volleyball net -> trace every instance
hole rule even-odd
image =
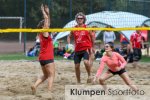
[[[0,33],[1,35],[9,33],[10,34],[11,32],[11,34],[19,32],[18,33],[22,32],[20,33],[26,33],[31,35],[33,33],[48,32],[55,32],[59,34],[59,33],[63,34],[65,36],[57,39],[59,40],[56,41],[62,41],[60,40],[67,41],[67,40],[63,38],[66,37],[64,34],[66,34],[66,32],[70,33],[70,31],[81,30],[87,30],[89,31],[94,30],[98,32],[98,33],[102,33],[101,32],[106,30],[111,31],[121,32],[130,31],[141,30],[146,31],[147,35],[146,36],[147,39],[145,40],[148,40],[148,32],[150,29],[150,27],[139,27],[137,28],[133,27],[117,28],[111,28],[97,27],[95,28],[89,27],[85,28],[57,28],[41,29],[37,29],[21,28],[17,28],[19,29],[15,28],[1,29],[0,28]],[[29,48],[32,47],[32,44],[33,46],[35,41],[29,42],[30,41],[26,39],[27,37],[26,38],[24,34],[23,37],[24,35],[23,39],[22,44],[19,44],[21,49],[20,52],[22,51],[23,52],[28,51]],[[120,38],[119,40],[120,37],[120,34],[115,34],[117,35],[117,39],[119,42]],[[99,38],[97,38],[97,40],[101,40],[102,42],[102,34],[101,37],[100,35],[101,39]],[[66,43],[65,41],[62,45],[63,46],[65,46],[65,42]],[[16,50],[12,51],[12,49],[7,49],[13,52]],[[35,36],[33,39],[35,40]],[[8,43],[11,44],[11,43],[12,42]]]
[[[150,30],[150,27],[137,27],[139,28],[132,27],[118,28],[99,28],[101,27],[97,28],[93,28],[89,27],[90,28],[56,28],[42,29],[37,29],[23,28],[17,28],[19,29],[15,28],[1,29],[0,28],[0,33],[7,33],[22,32],[26,32],[30,33],[39,32],[63,32],[68,31],[83,30],[87,30],[91,31],[89,30],[101,31],[105,30],[114,31],[121,31],[136,30]]]
[[[125,37],[129,40],[132,33],[137,30],[146,31],[147,35],[150,29],[150,20],[148,19],[141,21],[143,22],[138,22],[139,20],[136,19],[140,19],[142,18],[140,17],[135,19],[134,21],[130,19],[129,21],[119,21],[118,17],[112,20],[108,20],[111,18],[106,18],[102,21],[97,21],[102,17],[101,16],[97,17],[94,15],[87,15],[87,22],[86,20],[87,27],[85,28],[74,28],[75,24],[76,24],[75,21],[68,22],[64,27],[65,28],[53,28],[45,29],[27,28],[22,28],[24,27],[23,25],[22,18],[20,22],[21,24],[19,25],[19,21],[12,21],[12,18],[11,21],[7,19],[7,21],[2,20],[0,23],[4,22],[3,26],[1,23],[0,33],[1,39],[4,35],[5,36],[3,39],[6,44],[9,40],[9,43],[7,44],[11,44],[15,38],[18,42],[18,37],[15,36],[19,36],[20,42],[19,41],[20,48],[22,48],[22,50],[20,49],[20,51],[25,51],[29,49],[32,45],[34,45],[36,35],[35,33],[45,32],[56,33],[57,33],[56,37],[53,42],[57,41],[61,41],[61,40],[65,41],[66,44],[66,36],[71,32],[69,31],[81,30],[96,31],[96,34],[97,40],[101,40],[102,42],[102,37],[103,37],[101,33],[104,31],[113,31],[115,32],[117,37],[117,41],[121,40],[120,39],[120,34],[116,34],[119,33],[120,33],[126,36]],[[111,28],[107,28],[108,25],[112,27]],[[17,34],[16,33],[22,34],[20,36]],[[18,25],[17,27],[14,27],[14,25]],[[9,25],[10,21],[12,23]],[[12,22],[17,22],[16,24]],[[145,37],[148,38],[148,35]],[[96,21],[92,21],[94,20],[98,20]],[[9,49],[7,50],[11,50],[13,49]],[[19,52],[17,51],[13,50],[16,52]],[[135,26],[138,25],[138,27]],[[5,48],[4,51],[6,51]],[[106,11],[105,13],[107,13]],[[125,19],[127,19],[126,17]],[[147,38],[146,40],[148,40]],[[7,47],[9,47],[8,45]],[[32,43],[29,43],[30,42]]]

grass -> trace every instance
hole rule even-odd
[[[1,54],[0,56],[0,60],[37,60],[37,57],[27,57],[22,53],[18,53],[14,54]]]
[[[17,53],[15,54],[1,54],[0,56],[0,60],[38,60],[38,57],[28,57],[26,56],[22,53]],[[142,62],[150,62],[150,57],[146,56],[143,56],[141,60],[139,61]],[[67,60],[63,58],[64,57],[59,56],[55,56],[55,60]]]
[[[144,62],[150,62],[150,55],[149,57],[147,56],[142,56],[142,59],[139,61]]]
[[[15,54],[1,54],[0,56],[0,60],[38,60],[38,57],[28,57],[26,56],[22,53],[17,53]],[[64,58],[60,56],[56,56],[55,59],[56,60],[62,60],[63,59],[64,61]]]

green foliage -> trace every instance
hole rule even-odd
[[[36,57],[27,57],[23,54],[22,53],[19,53],[15,54],[1,54],[0,56],[0,60],[36,60],[38,58]]]
[[[112,11],[127,11],[142,14],[148,16],[150,16],[149,3],[139,2],[127,0],[26,0],[27,2],[26,4],[27,8],[26,12],[27,10],[26,16],[27,14],[26,23],[28,28],[36,28],[37,25],[40,20],[42,20],[42,15],[40,10],[40,6],[43,2],[44,3],[48,4],[50,9],[52,22],[51,27],[62,27],[69,21],[74,18],[74,17],[77,12],[81,12],[81,11],[87,14],[103,11],[111,10]],[[0,16],[24,16],[24,0],[0,0]],[[70,1],[72,1],[72,6],[70,6]],[[71,8],[73,9],[70,9]],[[71,17],[72,15],[72,18]]]
[[[116,11],[116,10],[119,11],[125,11],[127,7],[127,2],[126,1],[128,0],[116,0],[113,5],[117,5],[116,6],[112,6],[113,8],[112,9]]]
[[[141,60],[141,62],[150,62],[150,57],[146,56],[143,56]]]
[[[15,54],[1,54],[0,56],[0,60],[28,60],[33,61],[38,60],[38,57],[28,57],[26,56],[22,53],[17,53]],[[139,61],[142,62],[149,62],[150,61],[150,57],[147,56],[143,56],[141,60]],[[61,56],[55,56],[55,60],[67,60],[65,59]]]
[[[28,60],[33,61],[38,60],[38,57],[28,57],[26,56],[22,53],[17,53],[15,54],[1,54],[0,56],[0,60]],[[64,60],[62,56],[57,56],[56,55],[55,60]]]
[[[70,10],[72,13],[72,19],[74,19],[74,16],[76,13],[81,11],[87,14],[91,13],[91,9],[93,13],[96,12],[109,10],[114,11],[126,11],[140,13],[147,15],[147,12],[144,12],[144,10],[148,10],[147,7],[148,3],[131,1],[127,0],[26,0],[27,2],[27,27],[37,28],[35,27],[42,18],[41,12],[40,9],[40,5],[43,3],[47,3],[49,6],[51,12],[52,22],[52,27],[61,27],[65,25],[69,20],[70,22]],[[24,0],[0,0],[0,16],[24,16]],[[70,1],[72,1],[72,6],[70,6]],[[72,9],[69,8],[71,7]]]

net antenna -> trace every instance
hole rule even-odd
[[[0,27],[1,29],[14,28],[23,28],[23,23],[24,17],[0,17]],[[21,45],[22,39],[22,32],[19,32],[19,42]]]

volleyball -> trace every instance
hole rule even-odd
[[[66,48],[66,52],[70,53],[74,52],[74,45],[70,44],[67,44],[65,50]]]

